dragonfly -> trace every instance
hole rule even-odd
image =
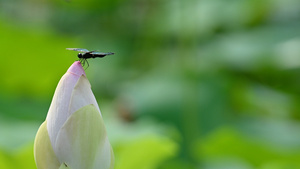
[[[67,50],[71,50],[80,52],[82,52],[77,54],[79,55],[77,55],[79,59],[79,60],[84,67],[85,63],[87,63],[89,68],[89,64],[87,60],[87,59],[92,58],[102,58],[108,55],[112,55],[115,53],[111,52],[104,53],[102,52],[98,52],[98,50],[88,51],[90,50],[79,48],[66,48]]]

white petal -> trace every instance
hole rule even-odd
[[[72,92],[80,76],[68,73],[66,73],[61,79],[57,87],[50,106],[47,116],[46,121],[47,119],[47,127],[49,134],[50,140],[53,147],[55,147],[55,143],[57,135],[58,132],[69,116],[69,105],[71,98]]]
[[[87,78],[83,75],[82,75],[78,81],[72,93],[71,99],[69,107],[69,114],[71,114],[73,113],[82,107],[86,106],[87,105],[93,104],[97,109],[100,112],[99,106],[91,89],[91,86]],[[100,114],[101,116],[101,113]]]
[[[68,118],[73,112],[70,112],[69,107],[70,109],[70,104],[71,98],[74,88],[78,82],[81,76],[85,76],[85,73],[79,61],[75,61],[70,67],[60,80],[55,92],[48,112],[46,120],[47,120],[47,127],[49,134],[50,140],[53,147],[55,147],[55,144],[58,132]]]

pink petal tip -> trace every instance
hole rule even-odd
[[[84,70],[80,62],[81,61],[75,61],[69,68],[67,72],[80,76],[83,74],[84,75],[86,75]]]

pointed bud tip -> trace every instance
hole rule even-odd
[[[84,70],[80,62],[81,61],[75,61],[69,68],[67,72],[78,75],[79,76],[83,75],[81,74],[86,75]]]

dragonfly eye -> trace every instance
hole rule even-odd
[[[78,56],[78,58],[82,58],[82,53],[79,53]]]

